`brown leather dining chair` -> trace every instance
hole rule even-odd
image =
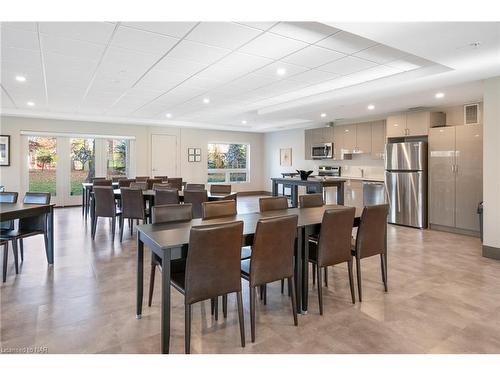
[[[183,183],[182,178],[171,178],[169,177],[167,181],[169,183],[173,185],[177,190],[181,191],[183,188]]]
[[[0,239],[0,245],[4,246],[3,261],[3,282],[6,282],[6,278],[7,270],[8,259],[9,241],[7,240]],[[0,203],[16,203],[18,199],[18,192],[0,192]],[[0,235],[8,232],[14,230],[15,221],[13,220],[6,221],[0,222]],[[13,253],[14,257],[17,257],[17,253],[13,249]]]
[[[130,187],[130,184],[136,181],[134,180],[136,179],[122,179],[118,181],[118,185],[120,189],[124,187]]]
[[[98,179],[93,181],[93,186],[112,186],[112,180],[104,179]]]
[[[125,176],[115,176],[111,177],[112,182],[119,182],[121,180],[127,179],[127,177]]]
[[[353,263],[351,251],[351,246],[352,230],[355,214],[355,207],[346,207],[345,209],[335,210],[326,210],[323,215],[319,237],[309,240],[309,262],[313,263],[313,269],[316,268],[317,278],[319,307],[320,315],[323,315],[323,304],[321,274],[321,268],[347,262],[349,280],[352,303],[355,303],[355,297],[353,275]]]
[[[153,179],[149,179],[145,182],[147,182],[147,189],[151,190],[152,189],[154,184],[160,184],[164,181],[160,178],[151,178]]]
[[[292,310],[294,322],[294,325],[298,325],[296,305],[295,287],[293,274],[294,270],[294,249],[297,230],[298,215],[286,215],[288,216],[275,217],[260,219],[257,224],[252,247],[252,255],[250,259],[241,261],[241,276],[249,282],[250,294],[251,336],[253,342],[255,342],[256,288],[278,280],[288,279],[288,286],[291,293]]]
[[[299,207],[304,208],[316,207],[320,207],[324,205],[323,195],[320,193],[313,193],[315,194],[310,194],[300,195],[299,198]]]
[[[211,185],[210,186],[210,193],[219,194],[230,194],[232,189],[231,185],[223,185],[217,184],[213,184]]]
[[[245,347],[244,323],[240,271],[240,249],[242,241],[243,227],[243,221],[192,227],[190,232],[189,249],[187,255],[185,272],[171,273],[171,285],[184,295],[185,313],[185,352],[190,354],[191,318],[192,304],[232,293],[236,293],[240,331],[241,346]]]
[[[202,203],[208,201],[207,190],[184,190],[184,203],[192,203],[193,214],[193,218],[202,218]]]
[[[205,190],[205,185],[203,184],[195,184],[189,183],[185,185],[185,190]]]
[[[129,186],[130,188],[142,190],[147,190],[148,186],[147,182],[145,181],[134,181],[136,182],[131,182]]]
[[[159,184],[155,184],[155,201],[155,205],[176,204],[179,204],[179,194],[177,189],[175,188],[169,187],[163,188],[165,187],[156,187]],[[171,185],[169,184],[165,184],[169,186]]]
[[[135,179],[138,182],[145,182],[151,177],[147,176],[136,176]]]
[[[112,239],[114,242],[116,223],[116,218],[121,215],[121,211],[118,210],[115,203],[114,190],[110,187],[99,186],[94,188],[95,212],[92,224],[92,238],[94,241],[95,237],[98,219],[100,217],[104,217],[111,218],[112,222]]]
[[[129,188],[121,188],[121,210],[122,212],[120,216],[120,242],[122,242],[123,237],[124,223],[124,219],[129,219],[130,234],[132,237],[133,231],[133,220],[141,220],[146,223],[149,216],[149,212],[146,208],[144,198],[141,190]]]
[[[92,179],[91,177],[91,182],[93,183],[98,180],[105,180],[108,178],[106,177],[93,177]]]
[[[192,221],[192,209],[191,204],[167,204],[165,205],[156,205],[152,207],[151,216],[151,220],[153,224],[171,223]],[[151,306],[154,289],[155,271],[157,266],[161,269],[162,260],[156,254],[152,253],[149,292],[148,306]],[[171,272],[182,272],[185,268],[185,259],[177,259],[171,261]],[[187,251],[187,246],[183,250],[183,251]]]
[[[21,261],[24,261],[24,248],[23,239],[29,237],[42,234],[44,237],[44,241],[46,254],[48,254],[48,242],[47,219],[47,215],[39,215],[41,216],[23,218],[19,219],[18,228],[17,230],[13,229],[8,231],[2,231],[0,239],[6,241],[11,241],[13,247],[16,275],[18,272],[18,256],[18,239],[19,241],[19,246],[21,254]],[[34,204],[45,205],[50,204],[50,200],[51,196],[50,193],[40,192],[27,192],[23,199],[23,203],[28,204]]]
[[[164,182],[168,181],[168,176],[154,176],[155,179],[161,179],[163,183]]]
[[[162,188],[170,188],[175,189],[175,188],[172,184],[163,182],[161,183],[154,183],[152,187],[153,191],[154,190]]]
[[[385,293],[388,291],[387,282],[387,260],[385,248],[385,242],[387,219],[389,208],[389,204],[383,204],[364,207],[361,217],[354,246],[353,245],[352,254],[356,260],[356,268],[359,300],[362,301],[361,268],[360,259],[380,254],[382,279],[384,286]]]

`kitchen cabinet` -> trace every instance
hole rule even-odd
[[[429,218],[432,229],[450,229],[472,234],[479,234],[479,221],[476,213],[477,205],[482,199],[482,128],[480,124],[451,127],[431,128],[429,134]]]
[[[367,154],[371,153],[372,149],[372,128],[371,123],[360,123],[355,126],[356,135],[355,138],[356,140],[355,149],[354,149],[356,153],[363,153]]]
[[[371,155],[372,159],[383,159],[385,152],[385,141],[386,143],[385,131],[386,125],[384,120],[378,120],[380,121],[375,121],[371,123]]]
[[[446,124],[446,115],[442,112],[417,111],[415,112],[409,112],[392,115],[387,117],[387,138],[395,137],[418,136],[426,136],[429,132],[429,128]]]
[[[334,127],[321,127],[323,128],[307,129],[304,131],[305,147],[305,160],[312,160],[311,147],[315,144],[320,144],[325,143],[334,142]]]
[[[406,115],[404,113],[392,115],[387,117],[386,126],[386,132],[387,138],[396,137],[404,137],[406,134]]]
[[[333,128],[334,148],[334,159],[337,160],[341,160],[343,159],[342,146],[343,134],[345,127],[346,126],[334,126]]]
[[[343,136],[342,141],[342,149],[346,152],[353,153],[356,149],[356,134],[357,126],[358,125],[354,124],[352,125],[348,125],[344,126]]]

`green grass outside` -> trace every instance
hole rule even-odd
[[[46,170],[42,171],[38,169],[31,169],[29,172],[29,191],[34,192],[50,192],[54,197],[56,194],[56,170]],[[81,183],[84,182],[87,176],[87,171],[77,171],[73,170],[71,173],[70,184],[71,182],[71,189],[70,191],[72,196],[79,196],[82,194],[82,190]]]

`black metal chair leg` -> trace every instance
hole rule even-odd
[[[23,238],[19,239],[19,245],[21,258],[21,262],[25,261],[24,260],[24,252],[23,239],[21,239]]]
[[[295,286],[294,282],[293,277],[288,278],[288,286],[289,290],[291,293],[292,311],[294,320],[294,325],[296,326],[298,325],[297,308],[296,299]]]
[[[211,306],[211,315],[214,315],[215,309],[215,300],[213,297],[211,300],[210,298]]]
[[[119,220],[120,220],[120,225],[118,226],[120,226],[119,230],[120,238],[120,242],[122,242],[123,238],[124,219],[122,215]]]
[[[352,261],[348,261],[347,268],[348,268],[349,280],[350,289],[352,302],[354,305],[355,301],[355,292],[353,274],[353,261],[351,260]]]
[[[19,270],[18,254],[18,250],[17,239],[14,239],[12,242],[13,248],[13,252],[15,264],[15,273],[18,274]]]
[[[284,292],[284,279],[281,279],[281,294],[285,293]]]
[[[155,274],[156,266],[152,260],[151,264],[150,279],[149,291],[148,306],[151,307],[152,303],[153,292],[154,290]]]
[[[241,342],[242,347],[245,347],[245,336],[244,321],[243,306],[242,299],[242,295],[241,291],[237,292],[237,296],[238,314],[240,330],[240,334]]]
[[[386,293],[388,291],[386,275],[386,265],[385,258],[384,254],[380,254],[381,262],[381,266],[382,280],[384,284],[384,289]]]
[[[216,297],[214,301],[214,309],[215,321],[218,321],[218,297]]]
[[[185,304],[185,352],[186,354],[190,354],[190,346],[191,326],[191,305],[189,304]]]
[[[133,234],[133,221],[134,220],[130,219],[129,220],[130,236],[134,235]]]
[[[112,220],[112,240],[113,242],[115,238],[116,222],[116,217],[113,217]]]
[[[44,241],[46,256],[47,262],[49,262],[49,251],[48,249],[49,245],[49,241],[47,233],[45,233],[44,236]]]
[[[3,282],[6,282],[7,267],[8,257],[8,242],[5,242],[4,245],[3,264]]]
[[[317,266],[316,272],[317,270],[317,277],[318,295],[319,307],[320,315],[323,315],[323,309],[322,290],[321,269],[317,263],[316,268]]]
[[[223,317],[226,318],[227,318],[227,294],[222,296]]]
[[[96,215],[93,219],[92,224],[92,240],[95,240],[96,230],[98,218]]]
[[[255,312],[256,305],[256,290],[254,287],[250,287],[250,313],[251,333],[251,342],[255,342],[255,338],[256,334],[255,329],[255,318],[256,310]]]
[[[356,258],[356,269],[357,277],[358,291],[359,301],[362,302],[362,292],[361,277],[360,260],[357,256]]]
[[[328,287],[328,267],[324,267],[324,283],[325,287]]]
[[[267,305],[267,284],[265,284],[263,288],[263,299],[264,305]]]
[[[313,286],[315,285],[316,281],[316,265],[314,262],[312,265],[312,282]]]

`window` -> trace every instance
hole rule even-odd
[[[29,145],[28,168],[29,178],[28,190],[31,192],[49,192],[52,196],[56,196],[56,179],[57,157],[57,139],[54,137],[29,137],[28,143]]]
[[[128,160],[129,140],[119,139],[106,139],[107,147],[107,172],[106,174],[108,178],[115,177],[126,177],[128,173]]]
[[[208,146],[208,172],[207,179],[208,183],[234,183],[249,182],[249,145],[245,144],[221,143],[210,143]]]

